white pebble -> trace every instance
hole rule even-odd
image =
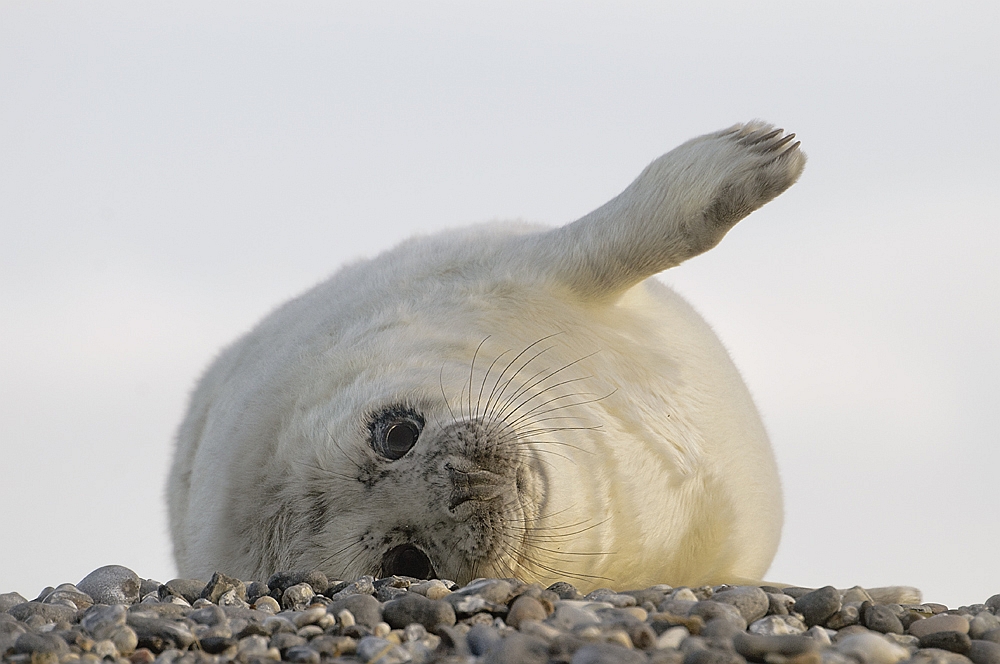
[[[675,649],[679,648],[682,641],[690,635],[689,630],[682,626],[676,626],[667,629],[656,638],[655,649]]]
[[[841,653],[855,658],[864,664],[895,664],[910,657],[910,652],[905,648],[890,641],[875,633],[870,632],[849,635],[838,642],[834,648]]]

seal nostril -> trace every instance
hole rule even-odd
[[[415,546],[408,544],[393,547],[383,556],[382,565],[382,576],[404,576],[421,579],[429,579],[436,578],[436,573],[428,556],[421,550]]]

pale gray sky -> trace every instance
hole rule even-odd
[[[273,307],[323,278],[346,260],[372,255],[409,235],[503,217],[558,224],[575,219],[616,194],[654,157],[693,136],[759,116],[797,133],[811,161],[797,186],[743,222],[712,252],[663,275],[711,321],[744,373],[770,431],[784,479],[788,517],[771,579],[804,585],[917,585],[929,600],[966,605],[1000,592],[1000,423],[1000,298],[1000,185],[1000,5],[994,2],[682,3],[646,2],[87,3],[2,1],[0,9],[0,490],[0,590],[30,595],[113,562],[164,582],[174,575],[161,496],[172,439],[190,387],[214,354]]]

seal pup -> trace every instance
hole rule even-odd
[[[685,301],[651,276],[715,246],[735,223],[785,190],[799,177],[806,160],[793,136],[756,120],[693,139],[654,161],[619,196],[575,222],[552,230],[516,224],[494,224],[407,240],[388,252],[341,269],[332,278],[282,306],[219,355],[198,384],[179,432],[167,493],[175,557],[182,577],[205,578],[217,570],[246,579],[262,579],[281,569],[319,569],[332,578],[397,575],[465,581],[489,575],[544,583],[573,578],[579,586],[723,583],[762,578],[775,553],[783,520],[779,479],[767,436],[747,389],[719,339]]]

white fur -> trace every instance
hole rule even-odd
[[[420,475],[433,466],[426,456],[451,424],[469,421],[507,400],[525,434],[520,453],[534,465],[516,506],[524,521],[515,524],[508,552],[474,572],[539,580],[576,579],[581,587],[601,585],[696,584],[761,578],[774,556],[782,524],[780,483],[764,428],[739,374],[711,329],[681,298],[650,276],[714,246],[735,222],[794,183],[806,160],[796,145],[763,123],[751,123],[694,139],[656,160],[618,197],[575,223],[551,231],[512,225],[491,225],[407,241],[374,259],[348,266],[326,282],[279,308],[220,355],[197,386],[179,436],[167,494],[175,554],[182,576],[206,578],[216,569],[245,578],[265,578],[277,568],[321,568],[333,577],[350,578],[376,571],[382,544],[404,531],[431,548],[425,528],[454,518],[432,500],[427,486],[442,487],[448,478]],[[368,420],[380,407],[403,403],[421,411],[428,422],[412,453],[394,463],[378,458],[368,441]],[[436,554],[439,574],[460,569],[457,552]],[[402,471],[382,485],[357,479],[371,470]],[[504,375],[500,370],[529,347]]]

